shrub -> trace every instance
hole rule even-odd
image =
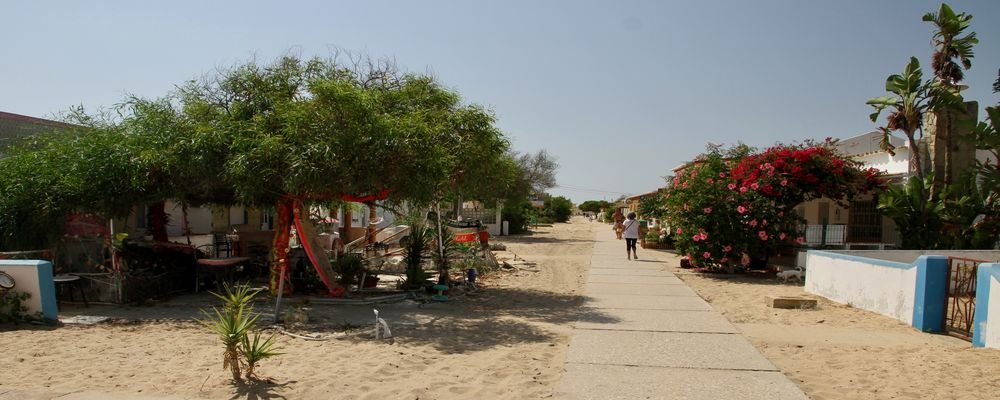
[[[884,184],[875,169],[862,170],[858,163],[835,154],[829,143],[825,145],[777,146],[756,154],[749,147],[739,146],[724,152],[713,146],[673,178],[664,198],[668,209],[667,214],[677,248],[694,264],[719,267],[738,263],[747,266],[751,259],[766,259],[770,250],[779,244],[804,241],[798,230],[802,220],[791,210],[795,205],[812,198],[827,197],[842,204],[853,195],[882,188]]]

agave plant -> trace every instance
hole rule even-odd
[[[254,379],[256,376],[254,371],[259,361],[278,355],[282,354],[275,351],[274,344],[274,336],[270,336],[262,342],[260,332],[254,332],[251,340],[250,335],[243,335],[241,343],[242,347],[242,351],[246,365],[246,369],[245,373],[247,379]]]
[[[254,370],[259,361],[280,354],[274,351],[274,338],[270,337],[261,342],[259,332],[255,331],[258,316],[254,315],[252,302],[258,291],[245,286],[239,286],[232,288],[226,285],[223,293],[211,293],[223,302],[222,307],[213,307],[211,313],[202,310],[206,318],[199,322],[217,335],[225,348],[223,354],[223,368],[231,371],[234,381],[240,381],[242,377],[242,369],[246,367],[246,377],[251,380],[254,376]],[[254,336],[250,338],[251,331]]]
[[[404,261],[406,265],[406,280],[403,286],[407,288],[419,288],[429,276],[423,271],[423,261],[428,255],[428,248],[433,235],[429,227],[420,223],[415,223],[411,225],[411,232],[406,238],[403,244],[405,249],[404,257]]]
[[[223,368],[231,371],[234,380],[239,381],[241,377],[241,345],[248,332],[252,329],[256,320],[244,307],[232,307],[228,303],[221,307],[213,307],[213,313],[203,312],[207,319],[199,321],[206,327],[217,334],[225,349],[223,353]]]

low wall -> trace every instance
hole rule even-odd
[[[973,345],[979,347],[1000,348],[1000,264],[993,263],[989,264],[981,264],[978,269],[977,282],[977,293],[973,337]]]
[[[0,270],[10,275],[15,281],[14,292],[28,293],[30,296],[23,305],[27,307],[27,314],[33,314],[40,311],[44,318],[52,320],[57,319],[57,305],[53,277],[52,263],[48,261],[30,260],[0,260]]]
[[[805,290],[837,302],[889,316],[909,324],[913,323],[914,304],[917,273],[916,264],[862,257],[853,253],[867,253],[864,251],[840,252],[809,250],[806,256],[806,277]]]

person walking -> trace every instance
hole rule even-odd
[[[622,233],[624,219],[625,219],[620,209],[615,212],[613,216],[614,226],[614,230],[616,234],[616,238],[620,240],[623,238]]]
[[[630,212],[627,217],[627,220],[623,224],[623,233],[626,243],[627,257],[630,259],[638,259],[636,252],[636,245],[639,238],[640,224],[636,218],[636,214],[634,212]]]

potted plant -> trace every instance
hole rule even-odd
[[[360,255],[355,253],[346,253],[333,262],[333,270],[338,273],[340,277],[338,281],[340,285],[346,287],[352,284],[359,283],[362,275],[365,271],[364,261]]]

